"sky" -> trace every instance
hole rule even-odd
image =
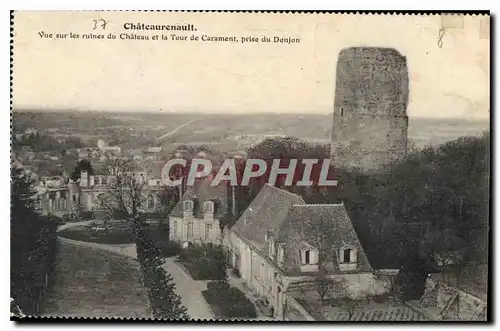
[[[410,100],[407,114],[414,117],[489,118],[489,51],[489,36],[481,27],[485,18],[478,16],[467,16],[457,21],[443,21],[439,15],[380,15],[237,13],[99,12],[17,12],[14,17],[13,94],[14,108],[73,110],[246,113],[267,112],[300,113],[331,113],[333,108],[336,62],[340,49],[356,46],[394,47],[407,58],[410,80]],[[271,43],[221,43],[162,40],[120,40],[119,35],[128,31],[122,27],[126,22],[152,24],[194,24],[197,35],[219,36],[288,37],[300,38],[300,43],[289,44]],[[40,37],[38,33],[102,33],[100,29],[93,30],[93,21],[102,18],[108,22],[104,34],[115,33],[118,37],[114,40],[53,39]],[[442,48],[438,46],[439,32],[443,25],[446,29],[442,41]],[[162,32],[134,32],[151,36]],[[190,36],[191,32],[172,32],[177,34]]]

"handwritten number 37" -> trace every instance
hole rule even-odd
[[[97,20],[93,20],[94,26],[93,28],[94,30],[98,28],[99,27],[101,27],[104,31],[106,28],[107,23],[104,19],[101,19]]]

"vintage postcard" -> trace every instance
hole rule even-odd
[[[319,321],[366,322],[489,321],[488,297],[490,153],[490,14],[376,15],[320,13],[63,11],[17,11],[12,13],[11,252],[11,315],[14,320],[30,317],[92,317],[178,320]]]

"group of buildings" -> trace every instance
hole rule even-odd
[[[302,305],[304,298],[318,299],[314,295],[314,283],[319,274],[344,284],[344,290],[333,294],[357,299],[365,297],[387,295],[391,290],[398,270],[388,269],[377,270],[373,268],[354,227],[344,204],[306,204],[301,196],[266,184],[242,213],[235,210],[236,190],[226,185],[211,186],[208,178],[197,179],[194,186],[181,190],[178,203],[169,215],[170,240],[179,242],[184,246],[200,243],[212,243],[224,246],[229,253],[231,267],[238,270],[242,280],[257,295],[265,299],[274,309],[274,317],[279,318],[317,319]],[[408,122],[406,111],[408,103],[408,73],[406,58],[393,49],[360,47],[346,49],[340,53],[338,62],[331,151],[334,165],[373,171],[406,155]],[[48,212],[61,212],[76,213],[81,210],[96,211],[98,199],[112,179],[106,176],[91,176],[83,172],[80,182],[42,182],[38,207]],[[406,306],[398,308],[403,320],[441,319],[453,318],[450,312],[460,311],[459,318],[482,319],[486,308],[485,300],[475,296],[469,300],[456,300],[457,295],[443,294],[444,284],[429,280],[423,300],[412,307]],[[157,193],[165,189],[161,181],[161,176],[145,172],[142,177],[146,184],[144,209],[155,210],[160,204]],[[152,149],[137,155],[137,160],[153,160],[160,150]],[[241,215],[232,227],[225,226],[223,219],[229,215]],[[118,148],[101,143],[97,149],[104,152]],[[454,288],[459,298],[466,295]]]
[[[206,181],[199,181],[185,192],[170,215],[170,238],[183,244],[209,242],[222,245],[228,249],[232,268],[237,269],[244,283],[273,307],[275,318],[316,320],[300,303],[307,298],[318,301],[314,288],[319,274],[344,284],[343,290],[330,295],[349,297],[353,299],[387,295],[391,292],[398,270],[389,269],[375,270],[367,257],[344,204],[307,204],[299,195],[266,184],[230,229],[220,225],[229,208],[233,208],[234,190],[223,186],[213,187]],[[358,168],[364,171],[374,171],[406,156],[408,121],[406,110],[408,103],[408,73],[406,58],[393,49],[363,48],[345,49],[339,54],[331,150],[331,156],[335,165],[347,168]],[[394,320],[485,319],[486,301],[480,296],[465,292],[457,286],[447,286],[438,274],[427,279],[424,297],[412,305],[392,306],[388,304],[374,313],[360,314],[359,320],[376,320],[381,317]]]

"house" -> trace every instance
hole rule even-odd
[[[368,295],[382,294],[388,291],[387,278],[376,277],[355,231],[344,204],[315,205],[306,203],[299,195],[266,184],[244,212],[236,223],[224,236],[224,243],[230,252],[232,266],[237,269],[247,286],[273,306],[276,317],[283,318],[288,292],[301,291],[312,291],[315,280],[320,273],[346,283],[346,293],[338,294],[356,298]],[[293,300],[290,295],[289,302]]]
[[[177,204],[169,215],[170,235],[170,240],[176,241],[180,243],[185,247],[191,244],[207,243],[222,244],[221,220],[227,213],[228,209],[227,196],[228,192],[226,184],[222,184],[215,186],[211,185],[211,179],[201,178],[203,179],[197,179],[192,187],[188,187]]]

